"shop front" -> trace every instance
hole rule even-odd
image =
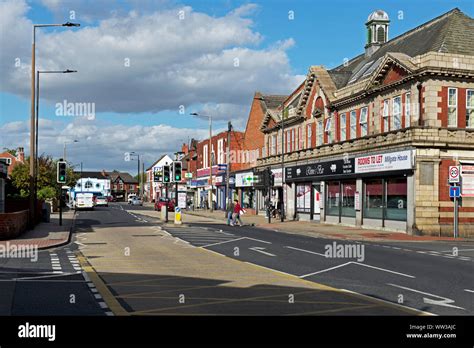
[[[397,152],[370,154],[354,157],[350,157],[286,168],[286,183],[290,185],[294,198],[294,217],[300,219],[318,220],[328,223],[338,223],[358,226],[383,228],[400,231],[410,231],[413,222],[414,200],[413,186],[414,152],[410,150],[402,150]]]
[[[273,206],[277,208],[281,206],[281,201],[284,201],[283,195],[282,178],[282,168],[280,167],[278,168],[272,168],[271,171],[274,178],[273,185],[270,191],[270,201]],[[268,197],[265,195],[265,191],[263,187],[262,183],[255,183],[254,185],[256,197],[256,210],[257,214],[264,215],[267,213],[265,203]],[[254,175],[258,177],[258,172],[255,172]]]
[[[252,171],[245,172],[235,173],[235,186],[237,190],[240,203],[244,209],[250,209],[254,211],[257,209],[255,188],[254,185],[256,177]]]

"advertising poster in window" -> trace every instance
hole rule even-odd
[[[298,185],[297,188],[296,201],[297,207],[297,211],[300,212],[305,212],[309,213],[310,211],[311,199],[311,185],[309,184],[304,184],[302,185]]]
[[[462,197],[474,197],[474,165],[463,165],[461,168],[461,187],[461,193]]]
[[[314,187],[314,206],[313,213],[316,214],[320,214],[320,207],[321,197],[321,193],[319,192],[317,187]]]

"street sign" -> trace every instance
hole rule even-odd
[[[218,170],[221,171],[226,171],[227,169],[227,164],[218,164]]]
[[[461,187],[459,186],[450,186],[449,190],[449,194],[450,198],[456,198],[460,197],[460,192]]]
[[[448,175],[450,184],[451,183],[458,183],[460,180],[460,167],[458,166],[449,166],[449,170]]]
[[[188,178],[189,179],[193,177],[193,174],[191,173],[185,173],[185,178]]]
[[[163,180],[163,171],[162,167],[158,167],[154,169],[154,173],[153,174],[154,178],[154,182],[162,182]]]

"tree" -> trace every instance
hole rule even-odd
[[[17,149],[12,149],[4,147],[3,150],[4,148],[5,152],[7,152],[16,157],[17,155]]]
[[[56,197],[60,192],[60,185],[56,182],[57,176],[57,161],[53,160],[51,156],[47,156],[41,155],[38,159],[38,173],[37,184],[38,196],[41,190],[41,195],[50,196],[53,191]],[[12,182],[13,186],[19,191],[18,193],[23,197],[28,197],[30,193],[29,188],[29,159],[26,159],[24,163],[17,164],[14,168],[11,174]],[[67,179],[66,186],[75,186],[79,175],[74,173],[72,169],[68,165],[67,174]]]

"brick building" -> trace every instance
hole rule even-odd
[[[4,161],[8,166],[8,176],[10,176],[15,166],[20,163],[25,163],[24,151],[24,147],[19,147],[16,151],[16,155],[12,155],[12,154],[8,152],[4,152],[0,153],[0,159],[3,159]]]
[[[211,159],[209,157],[209,138],[195,143],[191,147],[189,154],[186,158],[188,162],[188,172],[193,175],[192,179],[188,180],[188,187],[192,194],[194,206],[199,207],[209,207],[209,202],[213,201],[216,209],[225,209],[226,185],[226,176],[225,169],[218,167],[227,163],[227,141],[228,131],[224,131],[212,136],[211,145]],[[230,164],[229,169],[231,173],[242,168],[242,164],[240,159],[243,141],[243,133],[238,131],[230,130]],[[211,160],[212,158],[212,188],[211,185]],[[233,183],[230,179],[230,189],[233,189]],[[212,193],[212,198],[210,199]]]
[[[138,194],[138,187],[139,185],[138,180],[133,177],[128,173],[124,172],[113,171],[107,173],[110,178],[111,184],[111,195],[119,201],[127,201],[129,194]]]
[[[367,39],[365,52],[330,70],[320,66],[311,66],[305,80],[276,110],[268,110],[260,128],[265,136],[265,153],[258,161],[258,167],[281,168],[281,157],[284,152],[285,169],[284,201],[287,218],[303,219],[417,233],[452,235],[453,203],[449,198],[448,167],[455,164],[463,166],[463,201],[460,210],[460,235],[474,235],[474,120],[474,20],[456,8],[392,39],[388,39],[389,17],[384,11],[374,11],[366,21]],[[282,117],[285,131],[282,138]]]

